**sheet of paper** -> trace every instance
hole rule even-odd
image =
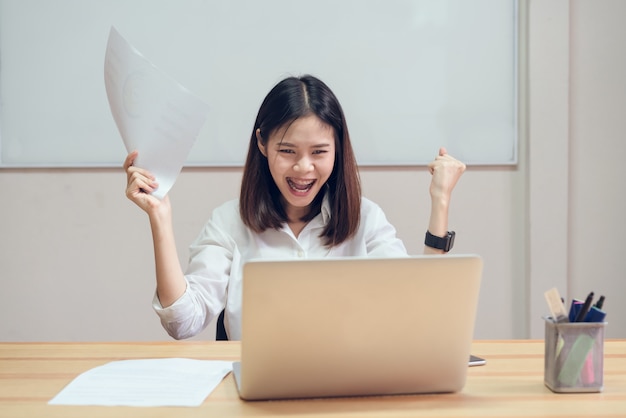
[[[232,369],[232,362],[188,359],[182,358],[171,358],[167,359],[147,359],[114,361],[87,371],[76,378],[48,403],[52,405],[90,405],[113,406],[199,406]]]
[[[207,117],[209,106],[174,80],[158,69],[123,38],[113,26],[110,31],[105,55],[104,76],[107,95],[112,114],[128,152],[140,151],[134,165],[150,170],[156,179],[160,187],[152,194],[161,200],[172,187]]]

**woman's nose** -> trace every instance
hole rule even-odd
[[[308,156],[303,156],[302,158],[298,159],[294,166],[294,171],[303,172],[307,172],[311,170],[313,166],[312,162],[311,161]]]

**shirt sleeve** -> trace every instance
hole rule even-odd
[[[216,317],[220,314],[226,303],[228,284],[233,258],[236,247],[234,241],[221,227],[219,216],[213,215],[190,247],[189,263],[185,275],[187,287],[183,295],[171,305],[165,308],[161,305],[156,292],[153,301],[153,308],[159,317],[162,325],[169,335],[176,339],[182,339],[189,338],[198,334]]]

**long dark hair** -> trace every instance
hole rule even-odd
[[[322,188],[312,203],[310,212],[301,220],[308,221],[319,213],[324,194],[328,194],[332,217],[320,235],[328,247],[338,245],[355,234],[360,221],[361,188],[357,164],[351,144],[344,113],[335,95],[325,83],[310,74],[299,77],[288,77],[277,84],[266,96],[259,110],[250,139],[248,152],[243,174],[240,197],[240,212],[243,223],[256,232],[262,232],[269,228],[280,228],[288,219],[281,200],[281,194],[271,175],[266,157],[260,152],[257,141],[256,130],[260,129],[263,145],[267,143],[270,135],[299,118],[313,114],[333,129],[335,140],[335,162],[333,170],[326,184],[327,188]]]

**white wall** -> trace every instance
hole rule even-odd
[[[529,336],[542,337],[543,325],[535,320],[546,309],[542,291],[556,285],[566,298],[584,298],[591,291],[606,295],[609,326],[606,333],[610,337],[626,337],[626,306],[621,299],[626,293],[626,283],[622,278],[626,269],[626,259],[621,256],[623,236],[626,231],[623,215],[626,211],[621,169],[626,151],[626,142],[622,139],[625,126],[623,115],[626,103],[626,89],[623,76],[626,65],[626,29],[618,18],[626,14],[626,2],[618,0],[560,0],[544,1],[534,0],[529,2],[528,70],[528,149],[527,198],[528,212],[527,259]]]
[[[626,337],[626,258],[624,254],[626,231],[626,200],[625,196],[626,120],[626,29],[623,19],[626,14],[626,2],[619,0],[588,1],[578,0],[571,4],[570,39],[570,124],[569,229],[568,268],[571,294],[582,298],[589,290],[605,294],[609,336]]]
[[[524,35],[522,65],[529,68],[521,87],[523,123],[518,167],[470,167],[456,189],[449,224],[458,234],[455,252],[477,252],[485,258],[485,270],[475,336],[480,339],[543,337],[542,315],[547,314],[542,292],[555,285],[567,297],[584,297],[590,289],[607,295],[608,337],[626,337],[626,325],[618,319],[626,317],[626,306],[618,298],[626,293],[623,277],[626,257],[619,257],[625,230],[621,164],[626,148],[622,137],[626,94],[622,78],[625,68],[626,29],[617,19],[626,13],[626,3],[619,0],[574,1],[560,0],[521,2],[528,20],[528,33]],[[154,286],[152,251],[148,222],[144,214],[124,197],[125,177],[121,169],[3,169],[0,175],[0,341],[168,340],[150,306]],[[380,203],[412,252],[420,252],[427,219],[429,174],[422,168],[367,168],[362,170],[365,195]],[[171,193],[180,260],[186,264],[187,248],[214,206],[238,195],[240,169],[193,169],[185,169]],[[214,331],[208,330],[197,338],[211,340]]]

